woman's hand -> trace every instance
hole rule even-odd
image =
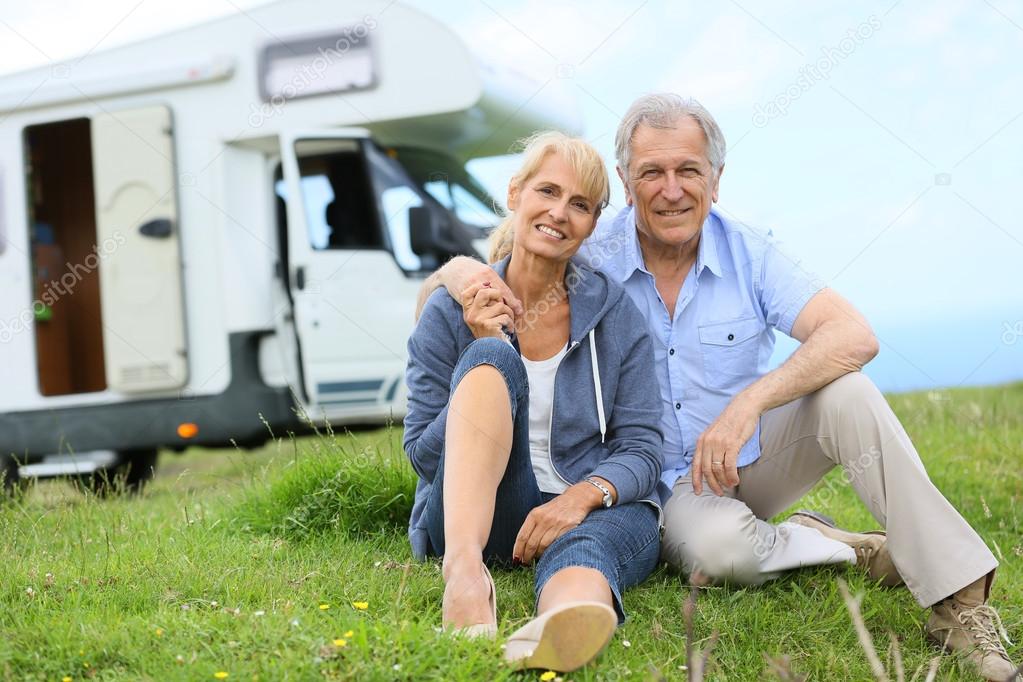
[[[487,337],[506,338],[505,329],[511,330],[514,325],[514,314],[510,306],[505,303],[500,290],[491,287],[489,281],[481,284],[474,284],[462,292],[458,299],[463,308],[463,319],[477,339]]]
[[[581,524],[591,511],[601,507],[602,493],[588,482],[583,481],[572,486],[549,502],[533,509],[526,518],[517,536],[513,551],[513,559],[524,564],[530,564],[544,552],[557,538]]]

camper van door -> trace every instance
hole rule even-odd
[[[106,374],[108,387],[127,394],[180,388],[187,380],[187,357],[176,200],[176,182],[171,111],[163,105],[101,113],[92,119],[91,126],[98,254],[103,262],[99,270]]]
[[[392,248],[396,234],[403,232],[407,243],[409,209],[418,204],[412,193],[381,196],[371,178],[367,132],[357,129],[282,134],[280,142],[288,228],[288,282],[293,300],[295,326],[299,337],[304,381],[313,417],[343,418],[402,416],[406,405],[403,380],[406,358],[405,344],[413,324],[416,295],[423,278],[419,272],[402,270]]]

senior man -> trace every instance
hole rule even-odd
[[[790,259],[770,236],[731,220],[715,209],[724,162],[726,141],[713,117],[700,104],[668,93],[640,97],[624,116],[616,136],[617,171],[624,185],[627,205],[617,216],[603,220],[577,257],[619,280],[649,322],[663,403],[664,483],[673,493],[664,511],[663,558],[698,584],[723,581],[756,585],[797,567],[845,562],[859,565],[887,585],[905,584],[921,606],[932,608],[926,627],[927,636],[947,649],[963,652],[986,679],[1005,680],[1015,671],[998,636],[1004,633],[996,611],[986,603],[997,563],[984,542],[932,484],[915,449],[881,393],[859,370],[877,354],[878,343],[865,318],[849,303]],[[845,477],[886,533],[851,533],[817,513],[801,511],[777,526],[766,521],[800,499],[834,466],[843,466]],[[489,280],[520,319],[530,315],[488,266],[459,257],[434,274],[424,285],[422,299],[440,285],[456,296],[473,284]],[[782,366],[767,372],[776,329],[801,342]]]

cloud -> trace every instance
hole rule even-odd
[[[10,73],[76,57],[93,50],[99,51],[232,13],[264,4],[267,0],[236,0],[211,3],[205,0],[111,0],[101,3],[44,1],[20,3],[4,9],[3,21],[11,27],[0,24],[0,41],[3,45],[0,73]]]
[[[676,92],[695,97],[714,112],[735,108],[752,108],[754,102],[769,91],[768,85],[787,69],[795,67],[794,55],[786,45],[747,17],[730,10],[718,14],[715,6],[713,17],[694,12],[674,19],[662,32],[669,34],[657,38],[667,44],[671,33],[675,34],[674,42],[678,47],[657,78],[656,89]],[[686,31],[671,30],[671,25],[693,27]],[[680,33],[685,33],[687,39],[679,40]]]

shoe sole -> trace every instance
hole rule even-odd
[[[510,662],[513,667],[519,669],[529,668],[551,670],[565,673],[575,671],[598,657],[611,640],[617,626],[617,618],[607,607],[586,604],[569,608],[551,615],[544,625],[539,639],[532,647],[532,652]],[[514,655],[515,648],[527,649],[532,643],[525,640],[510,640],[505,651]]]
[[[799,510],[785,520],[790,521],[795,517],[803,517],[817,522],[827,527],[839,542],[850,544],[859,535],[874,535],[887,537],[887,533],[883,531],[867,531],[860,533],[856,533],[839,528],[834,520],[829,516],[809,510]],[[901,576],[884,579],[884,586],[891,588],[899,587],[905,584]],[[798,521],[791,521],[799,525],[814,528],[813,524],[803,524]]]
[[[856,533],[839,528],[834,520],[826,515],[816,512],[808,510],[801,510],[792,514],[787,520],[791,520],[793,517],[800,516],[814,520],[826,526],[835,533],[840,535],[849,540],[854,540],[856,535],[877,535],[886,537],[886,531],[867,531],[860,533]],[[846,539],[835,538],[844,543]]]

